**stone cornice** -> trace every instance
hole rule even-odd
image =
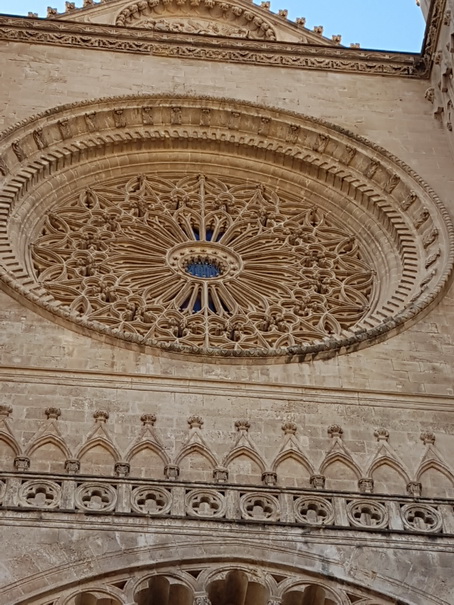
[[[426,64],[418,54],[399,53],[288,43],[223,38],[219,37],[156,32],[149,30],[88,24],[57,20],[0,16],[0,40],[61,46],[159,56],[293,68],[421,79],[428,76]]]

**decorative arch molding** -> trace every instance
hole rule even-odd
[[[276,32],[269,19],[263,19],[264,10],[251,4],[246,8],[237,3],[222,2],[218,0],[205,0],[201,2],[195,0],[188,2],[178,0],[174,2],[163,0],[148,0],[148,2],[139,1],[126,6],[118,15],[115,22],[116,26],[142,27],[158,31],[233,37],[247,38],[273,41],[277,39]]]
[[[93,575],[66,585],[44,586],[43,596],[29,596],[15,601],[16,605],[41,605],[50,602],[60,605],[78,605],[77,598],[81,595],[94,596],[92,600],[88,599],[89,605],[99,605],[95,598],[111,598],[114,605],[127,605],[141,602],[140,595],[148,596],[147,591],[160,581],[183,588],[190,598],[187,603],[198,603],[199,597],[204,605],[220,605],[215,588],[217,582],[221,589],[235,575],[234,581],[261,586],[264,590],[260,592],[255,591],[253,605],[266,605],[270,602],[283,603],[290,592],[301,592],[301,598],[306,590],[317,593],[316,605],[355,605],[359,602],[369,605],[392,605],[398,601],[404,605],[444,605],[444,601],[405,584],[403,598],[400,583],[377,574],[373,582],[364,574],[371,584],[379,584],[387,594],[379,592],[365,585],[361,586],[356,579],[346,579],[344,570],[339,577],[332,573],[334,569],[342,570],[342,565],[313,554],[300,554],[291,558],[291,563],[280,563],[275,560],[283,558],[285,548],[271,551],[271,560],[257,560],[254,555],[242,557],[237,554],[227,557],[221,555],[181,558],[174,562],[167,557],[160,559],[160,563],[138,564],[122,569],[120,554],[115,558],[116,568],[109,572]],[[310,559],[322,566],[322,560],[332,568],[328,576],[310,569]],[[179,605],[180,591],[175,591],[176,600],[166,591],[168,601],[158,601],[167,605]],[[97,567],[113,566],[112,556],[101,556]],[[165,554],[165,549],[156,546],[152,552]],[[245,540],[239,540],[241,547],[252,544]],[[134,559],[133,553],[127,552],[130,562]],[[239,605],[248,604],[247,599],[238,601]],[[213,546],[207,550],[219,549],[219,544]],[[83,570],[87,576],[86,564]],[[243,599],[246,592],[243,587]]]
[[[1,279],[7,291],[46,315],[82,332],[116,344],[169,353],[202,354],[204,359],[241,357],[302,361],[353,351],[400,332],[441,299],[450,282],[454,255],[453,225],[444,206],[427,184],[403,162],[375,144],[322,120],[244,102],[222,99],[187,97],[144,96],[101,99],[54,108],[10,128],[0,136]],[[306,212],[300,226],[314,244],[307,261],[318,285],[330,260],[317,235],[308,232],[309,226],[324,223],[339,239],[341,249],[357,267],[339,289],[352,293],[348,300],[316,312],[316,305],[323,300],[319,289],[310,300],[314,312],[298,302],[303,318],[269,302],[259,319],[248,316],[246,333],[242,310],[232,316],[240,327],[230,329],[226,318],[216,327],[218,310],[212,320],[220,339],[207,336],[198,341],[181,321],[182,306],[159,335],[135,328],[132,320],[88,312],[86,297],[71,306],[66,285],[53,293],[38,273],[58,261],[58,253],[50,247],[36,256],[29,252],[34,245],[41,246],[44,224],[61,211],[60,199],[74,205],[71,195],[90,196],[100,178],[108,174],[107,187],[140,187],[149,173],[181,188],[181,175],[189,175],[182,188],[200,187],[201,180],[226,188],[227,197],[240,188],[250,207],[258,205],[253,228],[280,241],[286,254],[291,240],[302,254],[305,244],[280,209],[287,207]],[[234,272],[238,256],[228,253],[216,270]],[[275,224],[265,225],[267,206],[274,204]],[[118,216],[111,216],[101,229],[114,231]],[[50,231],[57,233],[69,228],[56,221]],[[288,325],[305,325],[301,339],[298,333]],[[263,267],[256,263],[254,270],[263,282]],[[315,327],[306,321],[307,314],[320,322]],[[128,300],[138,311],[140,296]],[[254,305],[262,296],[256,283]],[[290,232],[284,236],[280,225],[290,225]],[[248,339],[251,331],[260,331],[260,337]],[[238,222],[238,229],[253,223]],[[293,292],[290,279],[284,287]],[[95,190],[97,198],[105,193]],[[281,270],[277,261],[275,274]]]

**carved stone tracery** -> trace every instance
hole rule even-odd
[[[404,326],[445,290],[454,257],[453,229],[448,214],[432,191],[404,164],[380,148],[320,120],[235,101],[182,97],[167,99],[130,97],[58,108],[5,132],[0,140],[0,156],[5,166],[2,201],[9,210],[0,226],[13,251],[3,254],[1,273],[5,286],[70,325],[131,343],[169,350],[219,356],[288,356],[299,360],[353,350]],[[136,236],[148,246],[157,232],[162,243],[154,253],[129,245]],[[251,236],[250,258],[232,233],[247,227],[242,237]],[[102,184],[91,172],[95,157],[99,168],[112,176]],[[171,287],[155,292],[159,266]],[[201,212],[201,181],[208,190],[206,208]],[[38,130],[49,145],[43,150],[34,135]],[[19,159],[12,144],[17,141],[26,154]],[[193,160],[189,165],[180,159],[190,148]],[[217,166],[205,160],[216,156]]]
[[[64,201],[46,217],[41,235],[33,244],[34,266],[40,282],[53,297],[74,312],[123,332],[133,332],[161,344],[176,342],[192,347],[230,349],[283,348],[342,333],[360,320],[368,310],[374,272],[363,259],[355,236],[335,224],[318,209],[279,198],[275,192],[255,183],[227,184],[219,179],[197,175],[171,180],[152,175],[141,175],[127,181],[99,185]]]

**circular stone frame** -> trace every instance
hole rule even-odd
[[[204,359],[226,357],[303,361],[353,351],[381,340],[404,329],[423,312],[439,301],[449,286],[454,261],[454,230],[448,212],[431,188],[409,167],[382,148],[341,128],[319,119],[244,102],[222,99],[160,95],[107,98],[62,106],[44,112],[8,129],[0,135],[0,279],[6,291],[48,317],[63,321],[65,326],[120,344],[142,349],[202,355]],[[152,153],[157,171],[172,163],[174,173],[188,162],[194,162],[193,172],[205,166],[207,157],[215,157],[212,170],[225,172],[226,166],[246,179],[263,181],[270,188],[276,181],[288,197],[296,199],[303,188],[312,201],[339,222],[346,223],[359,239],[368,261],[372,261],[377,277],[370,308],[361,321],[341,335],[281,349],[254,349],[244,350],[196,347],[166,342],[150,342],[138,334],[118,331],[73,313],[52,298],[39,282],[34,272],[29,245],[46,215],[56,203],[58,196],[88,177],[94,169],[108,179],[117,174],[137,174],[149,161]]]

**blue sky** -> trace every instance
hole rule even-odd
[[[342,34],[342,42],[346,45],[359,42],[363,48],[369,48],[418,52],[421,47],[424,28],[424,20],[415,0],[272,0],[271,8],[275,12],[282,8],[287,8],[291,19],[301,16],[307,18],[307,27],[311,28],[316,25],[324,25],[324,35]],[[0,0],[0,12],[10,14],[26,14],[30,11],[45,17],[48,4],[62,12],[64,8],[64,0]],[[82,0],[76,0],[77,7],[82,5]]]

